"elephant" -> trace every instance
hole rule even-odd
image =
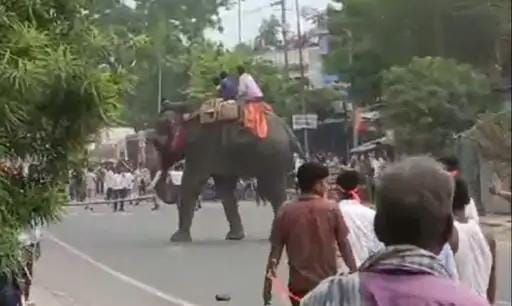
[[[293,171],[293,157],[294,153],[304,156],[299,142],[282,118],[271,112],[267,113],[268,136],[263,139],[256,137],[238,121],[202,124],[197,117],[186,121],[182,119],[187,112],[181,104],[167,106],[160,116],[153,131],[153,142],[160,156],[163,174],[155,189],[158,197],[165,202],[169,202],[165,182],[167,171],[173,164],[184,158],[185,164],[181,188],[181,200],[178,204],[178,229],[171,237],[171,242],[187,242],[192,241],[190,232],[197,199],[203,186],[209,178],[213,178],[216,191],[222,203],[229,227],[225,240],[241,240],[246,236],[239,212],[235,189],[240,178],[257,178],[259,194],[270,202],[275,216],[286,199],[287,175]],[[185,131],[186,139],[179,150],[168,145],[176,139],[171,131],[178,128]]]

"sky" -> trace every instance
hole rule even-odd
[[[277,0],[244,0],[242,3],[242,41],[248,43],[252,42],[257,35],[259,26],[263,19],[267,18],[274,14],[280,19],[281,14],[279,6],[273,7],[269,5]],[[212,39],[222,41],[226,47],[234,47],[238,42],[238,9],[236,4],[230,11],[222,10],[220,13],[224,30],[222,34],[213,30],[207,30],[207,36]],[[288,23],[291,27],[291,29],[295,29],[296,21],[296,13],[295,0],[286,0],[287,4],[287,15]],[[330,0],[299,0],[300,7],[310,7],[322,9],[326,8]],[[307,24],[303,27],[307,29]]]
[[[267,18],[274,14],[280,19],[281,15],[280,6],[271,7],[271,3],[277,2],[277,0],[242,0],[242,41],[246,43],[252,43],[258,33],[258,29],[263,19]],[[234,47],[238,42],[238,8],[236,4],[231,10],[221,10],[220,13],[224,30],[222,33],[211,29],[206,31],[206,35],[211,39],[222,42],[227,47]],[[292,30],[296,28],[296,11],[295,0],[285,0],[287,5],[287,18]],[[306,7],[310,7],[324,10],[331,1],[329,0],[299,0],[299,4],[301,8]],[[123,0],[127,5],[134,6],[135,2],[132,0]],[[308,29],[308,25],[303,23],[304,29]]]

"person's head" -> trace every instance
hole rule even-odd
[[[225,71],[221,71],[219,75],[221,80],[225,79],[225,77],[226,79],[228,75]]]
[[[323,196],[325,195],[328,189],[326,179],[329,175],[328,168],[318,163],[308,162],[299,167],[297,174],[297,179],[298,185],[302,193],[308,193]]]
[[[453,210],[454,212],[461,211],[465,212],[465,207],[470,203],[470,199],[468,186],[466,182],[460,177],[455,177],[455,183],[453,201]]]
[[[352,199],[353,193],[357,188],[359,184],[359,173],[354,169],[344,169],[338,176],[336,180],[336,184],[342,189],[341,199]]]
[[[445,167],[446,171],[452,172],[457,171],[459,171],[459,162],[456,156],[445,156],[438,159],[438,161]]]
[[[212,78],[212,82],[214,86],[218,86],[219,85],[221,80],[220,79],[220,78],[216,76]]]
[[[392,245],[407,244],[416,246],[438,254],[451,235],[453,227],[452,204],[454,185],[452,176],[444,170],[439,163],[429,157],[410,157],[389,166],[384,170],[377,182],[376,191],[376,202],[377,206],[374,224],[376,234],[379,240],[388,246]]]
[[[244,67],[240,65],[238,66],[237,67],[237,71],[239,75],[241,75],[245,73],[246,72]]]

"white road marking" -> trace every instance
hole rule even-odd
[[[511,306],[512,304],[511,302],[503,301],[498,301],[493,305],[498,306]]]
[[[70,245],[62,241],[51,234],[47,234],[46,237],[59,245],[71,253],[77,256],[83,260],[100,269],[118,279],[124,282],[140,289],[150,294],[158,297],[168,302],[182,306],[200,306],[184,300],[178,297],[168,294],[162,292],[148,285],[134,279],[118,271],[114,270],[106,265],[102,263],[97,261],[86,254],[76,249]]]

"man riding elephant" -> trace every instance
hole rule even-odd
[[[275,214],[286,199],[286,190],[287,174],[293,170],[293,152],[302,152],[296,138],[284,121],[272,112],[268,112],[264,115],[267,134],[262,137],[257,136],[237,120],[208,123],[201,122],[200,115],[184,117],[189,111],[184,104],[167,104],[158,122],[153,139],[162,161],[163,175],[159,182],[165,182],[165,171],[179,160],[186,158],[186,163],[182,180],[181,201],[178,205],[179,223],[177,232],[171,237],[171,241],[191,241],[190,233],[196,200],[203,186],[210,177],[214,179],[216,190],[222,202],[229,226],[229,231],[225,239],[237,240],[245,238],[245,234],[238,207],[235,191],[239,178],[256,178],[258,182],[258,192],[271,203]],[[157,195],[165,200],[165,183],[158,183],[156,189]]]

